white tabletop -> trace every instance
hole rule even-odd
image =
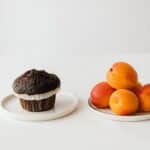
[[[149,140],[150,138],[149,128],[150,130],[150,121],[129,123],[125,122],[118,122],[107,120],[105,120],[89,109],[87,102],[90,90],[95,83],[100,81],[105,80],[105,75],[107,70],[114,61],[124,60],[134,65],[139,73],[140,81],[144,83],[150,82],[150,73],[149,69],[150,63],[150,54],[146,53],[118,54],[103,54],[99,56],[72,56],[64,55],[62,56],[46,54],[30,54],[26,55],[21,54],[12,56],[0,56],[0,88],[1,98],[11,92],[11,83],[16,76],[30,68],[45,69],[51,72],[54,72],[59,75],[62,81],[62,86],[63,90],[69,91],[77,95],[80,100],[80,104],[78,110],[69,116],[58,120],[43,122],[25,122],[17,121],[5,118],[1,115],[0,118],[0,149],[5,150],[13,149],[16,150],[25,150],[29,149],[42,150],[40,149],[49,150],[60,150],[58,149],[67,150],[104,150],[113,149],[118,150],[137,149],[135,150],[148,149],[150,148]]]

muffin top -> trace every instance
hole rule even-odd
[[[20,94],[26,94],[30,95],[39,94],[45,93],[60,87],[60,79],[54,74],[47,73],[47,72],[43,70],[39,70],[33,69],[31,70],[29,70],[22,75],[17,78],[13,83],[13,89],[15,93]]]

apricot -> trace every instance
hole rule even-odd
[[[109,103],[110,107],[112,111],[113,112],[118,115],[130,115],[135,113],[136,112],[137,112],[139,106],[139,102],[137,97],[134,93],[129,90],[125,89],[120,89],[116,91],[111,95]]]
[[[138,82],[135,88],[134,88],[130,91],[134,92],[134,93],[137,97],[139,101],[139,110],[137,111],[141,112],[142,111],[141,108],[140,96],[139,96],[143,86],[142,85],[140,82]]]
[[[102,82],[97,84],[96,84],[92,90],[90,96],[92,104],[96,106],[98,108],[105,108],[109,106],[109,99],[111,95],[115,90],[106,82]]]
[[[135,86],[132,90],[138,97],[139,95],[139,94],[143,86],[142,85],[139,81],[136,86],[136,88]]]
[[[118,62],[114,63],[107,73],[107,81],[110,85],[111,86],[116,89],[131,89],[135,87],[136,87],[138,79],[137,73],[136,72],[134,68],[129,64],[125,62]]]
[[[147,85],[144,85],[142,89],[141,88],[139,95],[140,103],[141,107],[140,105],[142,111],[146,112],[150,112],[150,84],[145,84]]]

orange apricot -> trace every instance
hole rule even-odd
[[[140,105],[142,111],[146,112],[150,112],[150,84],[145,84],[147,85],[144,85],[140,91],[141,92],[137,95],[139,95],[140,103],[141,107]]]
[[[110,85],[111,86],[116,89],[131,89],[135,87],[136,87],[138,81],[138,77],[136,72],[134,68],[129,64],[125,62],[118,62],[114,63],[112,67],[108,70],[107,75],[107,81]]]
[[[138,96],[143,86],[142,85],[139,81],[136,86],[137,87],[135,87],[132,89],[130,90],[133,92]]]
[[[137,97],[134,93],[129,90],[125,89],[120,89],[116,91],[111,95],[109,103],[110,107],[112,111],[113,112],[118,115],[130,115],[135,113],[136,112],[137,112],[139,105],[139,101]]]
[[[96,84],[92,90],[91,93],[90,98],[93,105],[94,105],[98,108],[105,108],[109,106],[109,99],[111,95],[115,90],[106,82],[103,82]]]

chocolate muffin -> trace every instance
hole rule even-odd
[[[26,72],[22,75],[17,78],[13,83],[13,87],[14,95],[19,98],[21,104],[24,109],[33,112],[37,112],[46,111],[54,108],[56,96],[56,93],[59,91],[61,83],[59,78],[54,74],[47,73],[46,71],[33,69]]]

